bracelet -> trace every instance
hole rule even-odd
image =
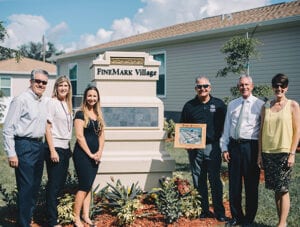
[[[295,155],[295,152],[291,152],[288,154],[292,155]]]

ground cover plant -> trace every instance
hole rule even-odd
[[[122,192],[119,198],[123,198],[122,204],[116,206],[115,213],[109,210],[104,210],[104,207],[98,206],[101,203],[105,205],[104,200],[110,198],[104,196],[104,190],[99,191],[93,202],[92,212],[95,219],[98,219],[98,226],[125,226],[126,224],[135,223],[131,226],[160,226],[164,227],[179,226],[183,227],[188,226],[224,226],[224,223],[217,222],[215,219],[209,219],[202,221],[196,217],[200,211],[190,207],[199,207],[199,204],[193,204],[196,200],[191,197],[180,197],[179,193],[186,194],[187,190],[192,184],[187,155],[185,150],[181,149],[174,149],[172,141],[166,142],[166,149],[176,161],[176,169],[174,176],[180,175],[180,178],[165,179],[161,179],[161,188],[145,193],[138,190],[138,183],[128,188],[123,186],[121,182],[116,186],[118,179],[105,189],[115,188],[115,194]],[[0,126],[0,211],[0,226],[10,227],[15,226],[15,210],[16,194],[14,170],[8,166],[6,155],[3,150],[2,127]],[[276,225],[277,217],[272,191],[265,190],[263,180],[259,187],[259,207],[255,221],[255,226],[267,227]],[[291,209],[288,221],[288,226],[298,226],[300,222],[300,193],[299,189],[300,181],[300,154],[296,153],[296,164],[294,168],[291,186]],[[73,172],[73,166],[71,163],[70,170],[70,174],[67,184],[69,189],[65,191],[65,195],[61,197],[60,210],[60,219],[67,225],[72,218],[72,208],[73,196],[76,184],[76,177]],[[45,223],[44,194],[44,186],[46,179],[45,174],[39,197],[38,208],[35,217],[36,222],[41,226]],[[224,202],[226,209],[226,215],[230,215],[228,208],[228,190],[227,165],[223,162],[221,171],[224,184]],[[175,200],[178,207],[167,207],[171,205],[165,202],[168,196]],[[178,192],[174,193],[169,189],[177,186]],[[176,179],[182,181],[179,188]],[[131,199],[133,203],[123,202]],[[123,204],[125,209],[119,209]],[[132,199],[134,195],[137,200]],[[115,218],[119,215],[119,219]],[[183,199],[180,202],[179,198]]]

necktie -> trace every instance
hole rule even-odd
[[[235,129],[235,139],[239,139],[240,137],[240,129],[243,118],[244,112],[245,101],[243,99],[241,109],[239,115],[238,121]]]

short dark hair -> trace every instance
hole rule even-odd
[[[287,87],[289,82],[288,78],[285,74],[281,73],[279,73],[275,75],[272,79],[272,84],[273,88],[274,86],[279,84],[280,85],[285,88]]]

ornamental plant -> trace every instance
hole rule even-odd
[[[197,190],[192,187],[190,183],[187,179],[183,179],[181,175],[178,175],[174,177],[174,181],[177,187],[178,192],[179,192],[181,203],[180,202],[181,207],[180,208],[183,216],[190,219],[198,218],[200,215],[202,210],[201,208],[201,204],[200,200],[201,198]]]
[[[191,186],[188,180],[182,178],[182,177],[179,173],[172,178],[168,178],[170,177],[160,179],[161,188],[156,188],[149,192],[149,201],[154,200],[159,212],[164,215],[165,222],[169,224],[175,222],[182,216],[191,219],[198,218],[201,213],[201,207],[200,196],[197,190]]]
[[[180,197],[178,192],[177,187],[173,179],[169,178],[164,178],[160,180],[161,187],[157,192],[158,195],[156,201],[156,205],[159,211],[164,217],[165,221],[169,224],[174,222],[177,221],[182,214],[180,209],[181,205]]]
[[[226,54],[225,60],[227,64],[227,66],[217,72],[217,76],[220,76],[225,77],[228,73],[241,74],[241,73],[246,74],[249,65],[249,61],[251,57],[257,58],[258,56],[258,51],[256,50],[256,46],[262,44],[260,41],[254,38],[249,38],[241,36],[235,36],[226,42],[223,46],[220,51],[225,54]]]
[[[59,199],[59,203],[57,207],[59,224],[60,223],[63,224],[69,224],[73,222],[74,218],[73,210],[75,197],[74,194],[65,193],[62,197],[57,198]]]
[[[135,221],[136,217],[135,212],[141,205],[140,201],[140,197],[143,193],[143,192],[138,185],[138,183],[133,184],[129,187],[124,186],[118,178],[116,185],[109,184],[105,187],[99,192],[98,197],[105,197],[99,201],[95,206],[98,212],[105,211],[117,216],[117,224],[120,226],[129,225]],[[114,182],[114,179],[111,180]]]
[[[3,200],[10,211],[11,212],[15,211],[17,208],[16,209],[17,199],[17,190],[16,185],[13,190],[10,191],[3,187],[1,183],[0,185],[0,194],[2,194],[2,200]]]
[[[170,118],[168,122],[165,118],[164,123],[164,129],[167,133],[167,138],[169,138],[173,139],[175,136],[175,122],[171,119]]]

